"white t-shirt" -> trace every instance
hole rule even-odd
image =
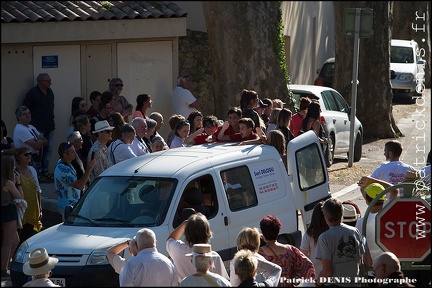
[[[195,108],[188,106],[197,100],[190,91],[179,86],[178,86],[173,90],[172,99],[172,104],[173,114],[178,114],[182,115],[186,118],[188,117],[190,113],[196,110]]]
[[[366,226],[366,232],[364,236],[366,237],[366,243],[368,247],[373,261],[383,252],[381,248],[376,244],[375,237],[375,218],[377,214],[378,213],[369,213]],[[362,217],[357,220],[355,228],[356,227],[362,234],[362,228],[364,217]]]
[[[408,170],[415,170],[415,168],[410,165],[404,163],[400,161],[392,161],[383,164],[374,170],[370,176],[374,178],[382,180],[390,183],[394,185],[404,182],[405,176]],[[386,204],[390,198],[390,193],[387,193],[386,196],[387,200],[383,203]],[[400,192],[400,196],[403,196],[403,190],[399,188]]]
[[[28,127],[18,123],[15,127],[13,135],[13,140],[16,148],[27,147],[30,151],[32,153],[37,153],[40,151],[35,149],[29,145],[24,142],[26,142],[32,139],[37,140],[40,134],[36,128],[32,125],[28,125]]]
[[[112,142],[108,148],[109,154],[110,157],[114,165],[115,164],[125,160],[132,158],[137,157],[137,156],[133,151],[130,145],[123,142],[119,139],[118,139],[113,142]]]

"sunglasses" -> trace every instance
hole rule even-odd
[[[22,154],[26,157],[30,156],[33,154],[29,152]]]
[[[104,130],[103,132],[107,134],[111,134],[113,132],[110,130]]]
[[[113,86],[119,87],[123,87],[125,85],[121,84],[116,84]]]

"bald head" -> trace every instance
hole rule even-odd
[[[136,239],[137,245],[139,251],[146,248],[156,247],[156,236],[154,232],[150,229],[146,228],[143,228],[138,231],[136,235]]]
[[[376,278],[381,279],[385,278],[392,273],[396,271],[400,271],[401,268],[399,259],[397,257],[394,253],[390,252],[384,252],[376,258],[374,262],[374,266],[373,269],[375,273],[376,277]]]

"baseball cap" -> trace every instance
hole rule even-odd
[[[269,106],[270,105],[265,103],[260,99],[257,106],[254,108],[265,108]]]
[[[365,193],[371,198],[373,199],[380,193],[385,189],[381,184],[377,183],[372,183],[370,184],[364,188]],[[381,201],[387,200],[385,194],[378,199]]]

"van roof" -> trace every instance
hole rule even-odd
[[[391,45],[394,46],[408,47],[412,47],[416,45],[417,43],[416,41],[412,40],[406,40],[392,39],[391,41]]]
[[[181,170],[194,172],[218,165],[234,161],[238,162],[241,159],[256,157],[263,160],[268,159],[278,159],[279,154],[273,146],[267,145],[236,145],[239,143],[213,143],[175,148],[147,154],[120,162],[111,167],[102,173],[101,176],[142,176],[173,177]]]

